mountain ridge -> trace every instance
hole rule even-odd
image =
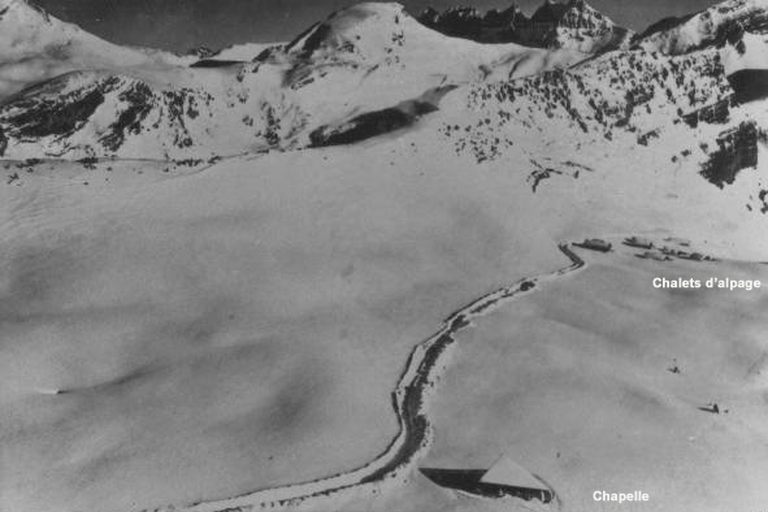
[[[178,67],[169,72],[136,73],[129,70],[81,70],[67,73],[25,90],[0,105],[0,156],[7,158],[154,158],[159,160],[214,159],[230,155],[276,150],[284,151],[340,143],[349,143],[425,124],[435,129],[443,118],[472,118],[480,96],[489,110],[474,126],[467,125],[457,147],[470,150],[478,162],[503,155],[504,141],[526,140],[539,131],[549,144],[562,144],[554,134],[569,134],[582,145],[624,137],[650,147],[681,124],[698,131],[705,123],[718,126],[707,144],[714,149],[720,134],[750,122],[757,134],[766,129],[760,118],[749,120],[738,99],[763,97],[760,91],[734,92],[745,80],[728,81],[728,74],[752,65],[766,44],[758,37],[752,37],[742,27],[761,27],[765,0],[728,0],[710,10],[708,30],[691,48],[674,35],[701,23],[702,13],[679,20],[619,48],[596,45],[589,54],[578,48],[534,48],[515,43],[489,44],[449,36],[423,25],[398,3],[363,3],[335,12],[286,44],[234,48],[237,59],[217,61],[214,54],[203,68]],[[527,22],[559,25],[557,35],[573,34],[609,22],[582,0],[565,3],[546,2]],[[517,17],[521,13],[513,7],[484,17]],[[452,10],[459,17],[478,17],[477,10]],[[698,152],[703,166],[714,150]],[[749,135],[747,152],[750,156],[757,141]],[[508,109],[509,97],[516,98],[516,109]],[[753,166],[752,156],[736,159]],[[712,36],[729,30],[727,39]],[[755,22],[744,25],[745,15]],[[741,31],[731,29],[738,20]],[[494,126],[495,136],[485,133]]]
[[[595,9],[584,0],[569,0],[563,3],[547,0],[528,18],[515,3],[501,11],[494,9],[482,14],[474,7],[452,7],[441,13],[431,8],[424,10],[418,19],[427,26],[447,35],[466,38],[487,43],[514,42],[525,45],[546,48],[570,48],[589,53],[626,47],[634,32],[618,25],[609,18]]]
[[[768,33],[768,0],[726,0],[700,12],[679,18],[663,20],[652,26],[633,42],[633,47],[659,51],[668,54],[678,54],[690,52],[711,45],[723,45],[736,34],[737,39],[742,33],[764,34]]]

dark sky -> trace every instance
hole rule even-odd
[[[146,46],[182,51],[201,45],[218,48],[235,43],[251,41],[258,42],[289,40],[316,21],[323,19],[332,11],[356,3],[349,0],[31,0],[58,18],[78,24],[89,31],[116,43]],[[703,9],[713,4],[717,0],[591,0],[591,4],[621,24],[639,30],[666,16],[680,15]],[[440,9],[455,5],[473,5],[481,9],[508,7],[512,0],[401,0],[413,14],[430,5]],[[529,12],[544,0],[519,0],[518,4]]]

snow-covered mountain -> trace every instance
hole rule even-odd
[[[654,289],[656,276],[766,280],[768,204],[768,88],[761,4],[727,1],[690,45],[674,35],[700,17],[666,21],[628,45],[606,46],[585,3],[547,4],[536,19],[559,21],[550,44],[484,43],[429,28],[396,4],[366,3],[339,11],[283,45],[240,45],[215,54],[204,50],[180,61],[116,47],[14,1],[15,15],[33,20],[26,31],[3,25],[0,61],[32,66],[14,94],[0,101],[0,254],[0,472],[0,508],[16,512],[305,510],[309,512],[374,510],[474,512],[545,505],[461,496],[417,476],[417,467],[488,467],[501,451],[513,450],[572,511],[594,509],[590,488],[642,488],[653,496],[649,512],[759,510],[768,493],[759,475],[767,474],[765,298],[761,291]],[[613,253],[573,252],[565,242],[598,237],[614,245]],[[514,9],[481,16],[486,27],[505,19],[527,24]],[[621,245],[630,234],[650,241],[650,252]],[[31,72],[45,63],[57,63],[38,78]],[[480,16],[470,10],[455,12],[460,21]],[[601,430],[582,428],[598,417]]]
[[[161,159],[207,158],[274,148],[288,149],[310,144],[309,132],[367,111],[384,109],[418,98],[433,88],[494,79],[507,79],[571,64],[587,57],[583,53],[567,50],[549,51],[512,44],[488,46],[473,42],[449,38],[418,23],[400,5],[370,3],[348,8],[313,26],[289,44],[261,49],[252,64],[212,60],[209,67],[181,68],[143,75],[133,72],[82,71],[61,76],[44,85],[28,89],[0,107],[0,129],[7,141],[6,157],[21,158],[40,156],[71,158],[114,156],[127,157],[150,156]],[[136,89],[144,91],[139,95],[125,91]],[[66,118],[63,125],[52,120]]]
[[[487,14],[481,19],[515,20],[517,30],[547,49],[516,44],[486,44],[446,35],[411,17],[400,4],[366,3],[339,11],[284,45],[234,47],[190,68],[141,66],[70,72],[25,90],[0,106],[0,153],[7,158],[137,158],[214,160],[223,156],[353,142],[423,123],[445,135],[445,143],[482,161],[502,157],[508,147],[521,144],[536,163],[553,146],[575,151],[589,144],[607,144],[618,152],[624,143],[645,146],[664,145],[671,161],[696,158],[704,170],[737,149],[745,154],[717,171],[703,171],[717,186],[732,182],[740,169],[755,165],[758,141],[767,128],[764,105],[739,106],[743,98],[761,98],[760,93],[741,94],[745,80],[729,80],[727,76],[759,58],[765,47],[748,29],[760,30],[767,11],[764,0],[731,0],[679,23],[638,38],[631,49],[625,48],[629,34],[582,1],[573,0],[566,4],[547,2],[528,20],[515,9]],[[135,61],[119,58],[120,51],[140,62],[146,54],[110,45],[66,25],[67,40],[85,41],[122,63]],[[24,14],[42,27],[60,23],[16,1],[4,16]],[[463,20],[478,18],[476,11],[458,9],[444,15]],[[31,54],[41,47],[27,42],[16,46],[14,55]]]
[[[515,42],[529,46],[548,48],[569,48],[589,53],[604,50],[626,47],[633,36],[633,32],[616,24],[612,20],[595,9],[584,0],[570,0],[566,3],[557,3],[550,0],[546,0],[529,19],[515,4],[502,11],[491,10],[483,14],[473,7],[454,7],[440,13],[429,7],[420,15],[419,20],[426,25],[447,35],[466,38],[486,43]]]
[[[745,32],[756,34],[768,34],[768,0],[727,0],[701,12],[678,19],[666,19],[652,26],[635,41],[635,45],[648,50],[654,50],[669,54],[678,54],[693,51],[709,45],[723,44],[730,38],[736,37]]]
[[[0,0],[0,99],[20,90],[28,85],[72,71],[90,69],[108,69],[112,70],[131,69],[159,69],[186,64],[190,60],[163,51],[122,47],[103,40],[71,24],[62,22],[23,0]]]

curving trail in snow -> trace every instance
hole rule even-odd
[[[233,498],[199,503],[187,506],[171,506],[154,509],[153,512],[249,512],[257,509],[295,507],[302,505],[317,505],[319,500],[347,497],[361,493],[374,494],[384,485],[401,481],[413,470],[415,465],[426,453],[432,443],[433,433],[428,416],[428,402],[443,372],[447,367],[456,334],[472,325],[473,321],[488,314],[513,299],[533,292],[539,284],[553,281],[584,268],[587,264],[570,247],[570,243],[560,243],[559,248],[572,264],[556,271],[524,279],[479,298],[446,318],[438,332],[415,348],[410,355],[404,371],[392,396],[394,409],[399,422],[399,433],[382,453],[366,465],[351,471],[308,482],[261,490]]]

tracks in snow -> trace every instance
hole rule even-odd
[[[354,470],[309,482],[262,490],[229,499],[198,503],[193,505],[159,508],[153,512],[249,512],[257,509],[294,507],[314,505],[320,500],[354,496],[361,492],[376,493],[378,487],[405,479],[418,461],[425,455],[432,442],[433,434],[428,415],[428,402],[442,373],[446,369],[452,348],[456,342],[455,335],[472,325],[473,321],[486,315],[513,299],[531,293],[542,283],[553,281],[584,268],[586,264],[570,247],[569,243],[561,243],[558,249],[571,260],[571,265],[557,271],[522,280],[484,296],[449,316],[443,323],[441,329],[430,338],[416,346],[410,355],[404,371],[392,396],[393,406],[399,422],[399,432],[384,451],[371,462]]]

